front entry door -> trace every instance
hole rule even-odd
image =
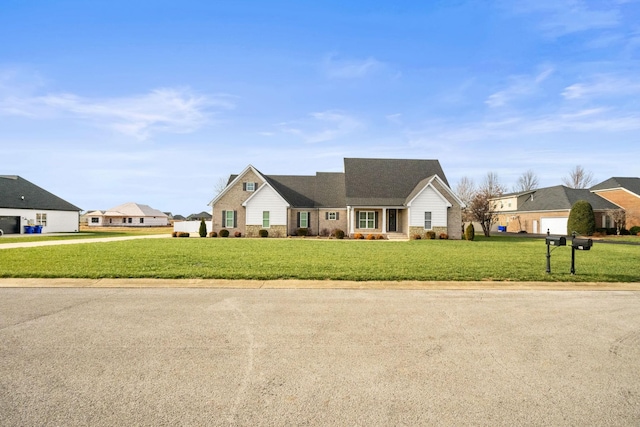
[[[388,231],[391,232],[396,232],[397,230],[397,210],[395,209],[389,209],[388,212]]]

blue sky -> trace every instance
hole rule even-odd
[[[640,176],[640,0],[429,1],[425,2],[329,1],[320,2],[280,1],[4,0],[0,6],[0,148],[3,156],[0,174],[17,174],[84,209],[106,209],[130,201],[185,215],[206,210],[219,181],[251,164],[265,174],[313,174],[317,171],[342,171],[344,157],[410,158],[439,159],[452,187],[465,175],[479,183],[488,172],[495,172],[504,186],[511,189],[520,175],[531,168],[539,177],[541,186],[558,185],[577,164],[592,172],[596,183],[613,176]]]

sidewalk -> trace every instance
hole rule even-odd
[[[222,289],[311,289],[374,290],[516,290],[527,291],[531,290],[562,291],[640,291],[640,283],[578,282],[518,282],[496,281],[352,281],[326,280],[267,280],[187,279],[118,278],[88,279],[60,278],[51,279],[35,278],[0,278],[0,288],[199,288]]]

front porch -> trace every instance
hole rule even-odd
[[[352,235],[355,233],[364,233],[362,234],[376,233],[391,236],[403,236],[408,237],[408,210],[404,207],[351,207],[347,207],[348,225],[348,235]]]

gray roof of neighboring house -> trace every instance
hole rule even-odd
[[[212,218],[212,215],[209,213],[205,211],[203,211],[197,214],[192,214],[187,217],[187,219],[191,220],[196,219],[203,219],[207,220]]]
[[[556,186],[538,189],[534,192],[518,207],[518,211],[526,212],[529,211],[545,211],[570,210],[577,200],[585,200],[590,203],[594,210],[618,209],[618,206],[593,193],[588,189],[575,189],[560,185]]]
[[[640,196],[640,178],[636,177],[613,177],[605,181],[590,188],[591,191],[599,191],[615,189],[623,188],[628,190],[635,194]]]
[[[0,175],[0,208],[56,210],[63,211],[81,211],[82,209],[43,189],[19,176],[11,175]]]
[[[395,206],[402,206],[419,183],[430,176],[438,175],[445,184],[449,185],[445,175],[438,160],[394,159],[376,159],[344,158],[345,172],[346,205],[354,206],[374,206],[378,205]]]

